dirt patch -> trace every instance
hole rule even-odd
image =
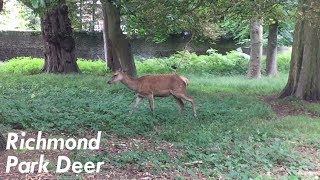
[[[289,100],[287,101],[280,100],[276,97],[263,97],[263,101],[270,105],[272,109],[277,115],[279,117],[291,116],[295,116],[304,115],[314,117],[319,117],[319,115],[313,112],[311,112],[301,107],[297,107],[292,105]]]
[[[191,175],[182,170],[172,167],[168,168],[164,168],[164,170],[154,174],[155,165],[150,162],[146,162],[146,166],[142,169],[137,167],[137,165],[133,163],[128,163],[123,166],[118,166],[111,162],[106,161],[99,173],[86,174],[84,173],[77,174],[73,173],[67,173],[59,174],[55,173],[56,164],[58,156],[64,155],[71,159],[79,152],[64,150],[8,150],[3,152],[0,156],[0,179],[44,179],[74,179],[77,177],[84,179],[145,179],[143,180],[152,179],[173,179],[178,176],[183,177],[186,179],[206,179],[203,174],[198,173]],[[161,152],[165,151],[171,159],[178,158],[183,154],[183,150],[179,149],[171,143],[163,141],[157,142],[151,139],[140,136],[132,138],[123,138],[112,135],[104,135],[101,141],[100,148],[99,150],[89,151],[88,156],[92,157],[103,154],[107,154],[110,157],[121,156],[121,153],[133,151],[144,151]],[[23,174],[18,171],[17,168],[13,168],[10,173],[6,173],[6,165],[8,156],[16,156],[21,161],[38,161],[41,153],[44,155],[46,161],[52,162],[52,166],[48,165],[48,169],[49,173],[33,173]],[[43,138],[61,137],[68,138],[68,135],[62,135],[42,134]],[[36,138],[38,134],[34,133],[27,133],[26,138]],[[88,138],[93,137],[91,133],[86,136],[74,137],[72,138],[79,139],[84,137]],[[35,167],[35,172],[38,172],[38,166]],[[103,161],[100,158],[96,160]],[[6,139],[8,135],[4,135]]]
[[[316,166],[311,169],[303,169],[299,171],[299,174],[304,177],[309,178],[317,176],[318,178],[320,175],[320,154],[319,150],[313,147],[300,146],[300,147],[295,148],[295,152],[296,151],[300,154],[305,158],[309,159],[311,163],[315,165]]]

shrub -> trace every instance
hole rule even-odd
[[[234,51],[229,52],[225,55],[220,54],[212,49],[207,50],[208,55],[196,55],[195,53],[191,53],[187,51],[181,51],[169,57],[161,58],[155,58],[145,59],[141,58],[136,60],[136,66],[140,74],[166,73],[174,73],[174,72],[186,74],[188,73],[199,74],[231,75],[242,75],[246,74],[250,57],[242,52]],[[42,58],[19,57],[10,60],[0,65],[0,73],[11,74],[26,74],[26,75],[39,73],[44,63]],[[82,73],[86,74],[103,75],[110,73],[110,70],[106,69],[106,65],[104,61],[100,60],[95,60],[78,59],[78,65]],[[287,52],[278,55],[278,66],[280,72],[288,72],[290,64],[291,52]],[[265,68],[265,56],[263,62],[263,71]]]
[[[24,75],[36,74],[40,72],[42,67],[43,67],[44,63],[43,59],[39,58],[23,57],[18,57],[16,58],[10,59],[9,61],[2,64],[0,64],[0,73],[11,74],[26,74]]]
[[[105,75],[111,72],[110,70],[106,68],[106,63],[104,61],[100,60],[95,60],[97,61],[83,59],[79,58],[77,62],[78,66],[82,73],[87,74]]]
[[[40,73],[42,68],[44,65],[44,59],[40,58],[24,57],[19,57],[11,59],[10,60],[2,64],[0,64],[0,73],[9,74],[20,74],[27,75],[36,74]],[[104,75],[108,73],[110,73],[110,71],[106,69],[106,65],[104,61],[100,60],[95,60],[97,61],[82,59],[79,58],[77,62],[80,69],[82,73],[87,74]]]
[[[278,60],[278,70],[281,72],[288,72],[290,69],[291,54],[291,50],[290,52],[287,52],[279,54],[278,57],[277,62]]]

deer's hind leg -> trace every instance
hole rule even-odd
[[[173,96],[178,104],[180,108],[179,110],[180,112],[184,111],[185,106],[181,98],[179,98],[174,95]]]
[[[134,110],[135,110],[139,103],[143,98],[142,96],[137,95],[137,97],[133,106],[130,112],[128,113],[131,114],[132,114]]]
[[[196,116],[196,111],[195,104],[193,98],[189,96],[184,93],[178,93],[172,92],[173,96],[176,96],[177,98],[181,98],[186,100],[190,102],[192,106],[194,116],[196,117],[197,115]]]

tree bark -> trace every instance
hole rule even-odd
[[[133,57],[130,43],[126,35],[123,34],[121,29],[120,26],[120,10],[115,6],[111,0],[105,0],[107,13],[108,27],[108,32],[113,48],[114,48],[113,55],[116,55],[118,58],[122,69],[125,69],[129,75],[133,77],[137,76],[136,68],[135,66]]]
[[[261,65],[263,46],[263,38],[262,36],[263,32],[262,21],[261,19],[253,18],[251,22],[251,30],[250,35],[251,43],[250,60],[248,72],[248,78],[261,78]]]
[[[278,22],[274,22],[276,23],[269,25],[269,29],[268,44],[267,50],[266,65],[266,70],[267,76],[275,76],[278,74],[277,65],[277,45],[278,27]]]
[[[317,0],[302,0],[300,6],[300,11],[303,16],[302,18],[298,19],[298,21],[295,28],[294,41],[292,52],[292,57],[288,81],[286,86],[280,94],[280,98],[289,97],[287,96],[295,97],[299,99],[310,101],[320,101],[320,34],[320,14],[312,9],[314,7],[320,7],[320,2]]]
[[[44,51],[45,63],[43,71],[49,73],[73,73],[80,72],[76,62],[75,51],[75,42],[72,33],[71,23],[68,14],[68,8],[63,2],[55,7],[44,15],[41,19],[41,26],[42,34],[44,42]]]
[[[0,132],[0,152],[5,150],[6,148],[6,140],[2,134]]]
[[[121,68],[120,62],[119,61],[117,57],[114,49],[112,46],[112,45],[108,32],[108,19],[107,14],[106,5],[103,1],[102,3],[103,21],[103,34],[104,44],[105,60],[107,64],[107,67],[113,71],[115,71]]]

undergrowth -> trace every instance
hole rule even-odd
[[[172,157],[166,152],[149,151],[139,150],[122,152],[117,156],[111,156],[104,154],[93,156],[80,152],[74,155],[73,159],[82,162],[104,160],[118,167],[124,167],[128,164],[134,164],[137,169],[143,169],[153,163],[152,173],[178,170],[193,175],[201,173],[214,179],[242,179],[272,177],[278,178],[277,169],[280,167],[284,169],[287,177],[299,177],[299,170],[314,170],[316,166],[311,156],[303,156],[294,149],[300,146],[318,148],[320,136],[319,132],[319,118],[300,116],[278,118],[269,105],[262,100],[264,96],[277,95],[285,85],[287,78],[287,73],[281,73],[278,77],[270,78],[264,77],[259,80],[248,80],[242,75],[246,72],[248,57],[240,52],[232,52],[226,55],[221,55],[209,50],[209,55],[198,56],[187,52],[180,52],[168,58],[142,60],[137,61],[137,67],[140,74],[177,72],[186,75],[190,80],[187,93],[195,98],[198,117],[193,117],[190,104],[186,101],[186,111],[181,114],[178,113],[178,106],[173,98],[155,99],[155,115],[150,114],[148,102],[142,101],[132,116],[128,114],[136,95],[120,84],[112,85],[105,84],[109,77],[105,67],[105,63],[101,61],[78,60],[78,64],[83,74],[77,75],[62,75],[38,74],[43,64],[43,59],[23,58],[16,58],[0,65],[0,130],[7,131],[11,128],[16,128],[28,131],[43,131],[55,134],[63,132],[72,135],[80,135],[85,134],[89,131],[103,131],[107,134],[112,134],[123,137],[145,136],[155,141],[165,141],[172,142],[183,153],[178,157]],[[279,68],[281,72],[287,72],[289,68],[288,54],[279,55]],[[307,109],[317,114],[320,108],[318,104],[309,104],[293,101],[293,105]]]
[[[198,55],[184,51],[179,52],[169,57],[145,59],[137,57],[135,62],[137,69],[140,74],[168,73],[197,74],[229,75],[245,75],[248,68],[249,56],[243,53],[236,51],[232,51],[224,55],[220,54],[213,50],[208,50],[208,55]],[[16,57],[0,65],[0,74],[21,74],[28,75],[40,73],[44,63],[44,60],[40,58],[22,57]],[[78,59],[77,63],[80,69],[83,74],[100,75],[105,75],[111,72],[106,68],[106,63],[101,60],[92,60]],[[279,71],[283,73],[288,72],[291,56],[291,51],[278,55],[278,65]],[[262,64],[265,66],[265,57]]]
[[[295,144],[289,142],[299,140],[300,144],[306,142],[310,145],[319,143],[318,128],[311,128],[307,131],[303,130],[302,125],[295,127],[293,118],[288,118],[283,121],[277,119],[271,108],[259,96],[267,94],[275,94],[280,91],[285,84],[286,75],[281,75],[277,78],[264,78],[259,81],[249,81],[241,76],[228,77],[188,75],[191,83],[188,89],[189,94],[195,98],[197,106],[198,118],[193,118],[190,106],[187,102],[186,112],[179,114],[177,105],[173,98],[156,99],[155,116],[150,113],[148,102],[143,100],[133,115],[128,114],[136,95],[120,84],[112,85],[106,85],[107,78],[102,76],[82,75],[58,75],[40,74],[35,76],[12,75],[1,76],[0,93],[0,119],[2,125],[22,128],[27,131],[42,131],[54,133],[64,133],[77,135],[84,134],[88,131],[103,131],[108,134],[113,134],[124,137],[143,136],[156,140],[163,140],[175,143],[184,153],[179,157],[174,158],[168,157],[166,153],[135,151],[125,152],[116,157],[103,156],[91,157],[94,159],[107,158],[110,163],[120,167],[129,163],[143,169],[146,163],[151,161],[156,164],[154,173],[177,168],[190,174],[200,172],[209,177],[217,178],[222,177],[233,179],[239,179],[257,177],[262,174],[271,174],[280,165],[285,168],[287,173],[293,176],[297,175],[300,169],[310,169],[314,168],[307,158],[294,151]],[[298,122],[308,124],[312,119],[301,117]],[[188,166],[184,164],[198,161],[202,163],[194,166]]]

